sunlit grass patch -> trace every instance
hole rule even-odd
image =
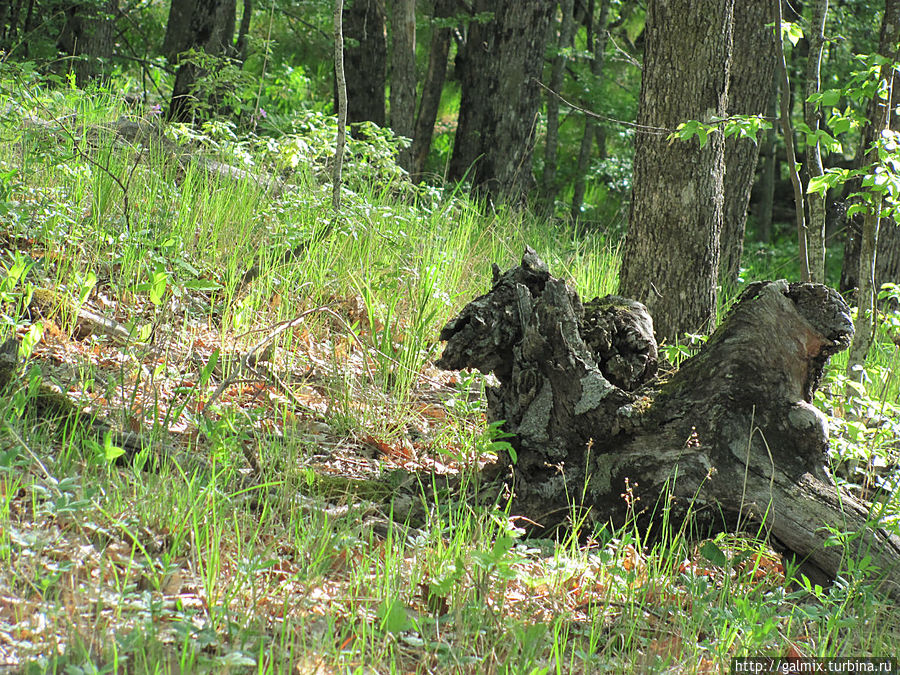
[[[457,191],[414,188],[392,169],[389,139],[380,139],[371,168],[358,145],[341,215],[332,213],[325,161],[333,122],[310,115],[296,122],[308,146],[285,140],[275,151],[262,150],[264,138],[235,138],[229,129],[206,129],[187,141],[188,162],[163,143],[149,149],[90,128],[142,113],[124,109],[113,96],[37,90],[0,123],[13,142],[0,146],[0,343],[14,333],[29,346],[0,406],[0,661],[28,672],[240,673],[453,672],[466,673],[725,672],[736,654],[888,654],[897,640],[897,617],[870,588],[848,577],[829,589],[794,585],[778,554],[752,534],[707,540],[675,536],[653,543],[628,528],[559,533],[560,541],[526,539],[521,514],[507,513],[503,499],[481,502],[478,469],[492,462],[504,446],[485,416],[484,375],[444,372],[434,367],[440,329],[464,303],[489,290],[492,262],[506,270],[531,246],[586,299],[616,291],[619,252],[604,232],[575,233],[564,223],[468,200]],[[839,423],[837,449],[861,462],[893,446],[889,428],[896,403],[897,350],[885,340],[873,356],[866,396],[845,402],[839,375],[831,374],[819,402]],[[81,413],[61,421],[36,414],[31,402],[50,384]],[[80,329],[80,309],[111,321],[112,333]],[[211,171],[206,156],[269,176]],[[93,433],[95,421],[138,441],[127,449],[118,435]],[[851,427],[851,404],[873,424]],[[26,114],[47,124],[21,125]],[[11,101],[7,82],[0,108]]]

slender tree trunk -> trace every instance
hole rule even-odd
[[[882,284],[890,282],[900,283],[900,228],[893,217],[882,219],[882,226],[879,231],[878,248],[876,263],[876,292],[880,289]],[[895,80],[895,91],[900,91],[897,81]]]
[[[877,291],[875,274],[882,205],[882,195],[877,194],[875,204],[867,209],[864,219],[860,241],[859,287],[857,292],[858,310],[855,326],[856,331],[850,349],[847,368],[847,376],[861,382],[865,375],[864,364],[874,337],[875,301]],[[877,95],[873,98],[878,112],[876,131],[890,129],[891,106],[893,85],[893,77],[891,77],[886,99],[880,99]],[[877,147],[873,146],[867,155],[867,164],[874,169],[880,160]]]
[[[776,135],[775,124],[770,128],[766,130],[763,144],[760,150],[764,163],[761,179],[760,199],[757,208],[756,214],[758,229],[757,236],[760,241],[770,243],[773,237],[772,227],[773,219],[774,197],[776,178],[779,173],[775,139]],[[770,92],[767,111],[767,115],[771,120],[777,116],[778,96],[778,83],[775,81]]]
[[[728,89],[728,115],[758,115],[766,113],[773,84],[776,60],[775,41],[771,23],[771,0],[746,0],[734,13],[734,49]],[[721,241],[721,277],[725,283],[736,283],[740,269],[749,198],[754,179],[759,147],[756,139],[732,137],[725,141],[725,174],[724,217]]]
[[[397,135],[412,139],[414,135],[416,103],[416,31],[415,0],[392,0],[392,29],[393,45],[392,56],[390,113],[391,127]],[[401,151],[398,160],[400,165],[409,172],[411,168],[412,151],[410,147]]]
[[[34,17],[34,0],[28,0],[28,4],[26,10],[26,14],[23,27],[23,35],[26,36],[30,34],[34,27],[33,23]],[[26,41],[23,46],[23,52],[26,57],[29,55],[28,43]]]
[[[0,11],[4,12],[8,12],[8,28],[4,30],[4,41],[3,46],[8,49],[13,47],[18,33],[18,26],[20,9],[22,4],[22,0],[12,0],[8,5],[1,3]]]
[[[586,187],[586,178],[590,165],[594,137],[598,135],[600,129],[595,118],[585,116],[585,124],[584,131],[580,146],[575,175],[571,216],[573,221],[577,221],[581,215]],[[607,28],[610,0],[601,0],[601,6],[596,29],[600,33],[596,38],[596,45],[591,44],[594,31],[593,16],[588,16],[588,49],[593,53],[593,60],[591,64],[591,75],[595,82],[599,82],[604,66],[607,37]]]
[[[112,54],[115,31],[115,16],[118,11],[118,0],[107,0],[101,5],[72,3],[66,10],[67,19],[58,40],[59,46],[69,55],[78,57],[72,70],[75,72],[77,85],[81,86],[102,74],[101,61]]]
[[[534,134],[540,98],[538,83],[541,73],[552,3],[545,0],[476,0],[474,11],[494,11],[490,22],[470,24],[462,65],[461,80],[462,92],[458,125],[449,171],[450,180],[461,180],[468,177],[477,188],[491,198],[507,201],[518,201],[532,185],[531,159],[535,140]]]
[[[829,0],[815,0],[812,4],[812,14],[808,30],[809,50],[806,75],[806,94],[804,104],[804,115],[807,126],[814,132],[820,128],[821,113],[819,104],[808,102],[809,97],[820,92],[820,69],[825,39],[824,32]],[[826,210],[825,193],[807,193],[809,220],[807,234],[810,275],[812,282],[825,283],[825,246]],[[824,175],[820,142],[806,144],[806,169],[809,181]]]
[[[412,166],[411,175],[414,180],[421,180],[430,149],[445,79],[451,36],[451,28],[439,25],[440,20],[451,16],[455,5],[455,0],[435,0],[433,11],[433,22],[428,65],[422,89],[411,152],[412,156]]]
[[[620,276],[620,294],[643,302],[653,314],[658,339],[676,340],[686,332],[707,332],[715,325],[720,239],[723,218],[724,142],[721,134],[711,134],[703,148],[695,138],[688,142],[670,142],[665,132],[640,131],[636,137],[631,215]],[[644,36],[646,44],[638,123],[644,129],[675,129],[681,122],[697,119],[707,123],[726,114],[727,89],[732,45],[732,1],[650,0]]]
[[[190,18],[188,45],[186,49],[193,48],[214,56],[224,56],[231,47],[234,34],[236,5],[235,0],[197,0]],[[177,72],[168,114],[170,120],[185,121],[195,113],[195,85],[206,75],[205,71],[193,62],[185,61],[180,64]]]
[[[344,9],[343,32],[348,41],[345,45],[344,58],[347,93],[347,122],[351,125],[370,120],[382,128],[386,123],[385,96],[387,52],[385,33],[386,22],[384,0],[352,0]]]
[[[342,173],[342,167],[346,135],[347,115],[347,90],[344,63],[344,45],[342,20],[343,16],[343,0],[335,0],[334,21],[334,36],[335,50],[334,55],[337,98],[338,128],[333,173],[332,206],[335,214],[339,214],[341,205]]]
[[[4,3],[0,3],[0,45],[4,50],[8,50],[11,45],[9,44],[8,39],[11,35],[14,27],[11,22],[6,21],[12,7],[13,2],[6,2]]]
[[[195,0],[172,0],[170,6],[162,48],[162,52],[170,63],[175,63],[178,55],[190,48],[192,43],[191,32],[191,23],[194,12]]]
[[[900,233],[892,221],[880,230],[878,260],[876,264],[876,289],[884,282],[900,280]],[[860,267],[860,239],[863,227],[862,216],[858,214],[848,219],[840,286],[841,291],[850,291],[858,286],[858,274]],[[878,53],[892,60],[896,58],[900,41],[900,0],[886,0],[880,33]],[[857,165],[862,168],[867,162],[867,154],[876,134],[874,122],[878,118],[877,102],[873,100],[870,104],[867,119],[874,121],[862,131],[857,157]],[[900,130],[900,119],[896,114],[892,114],[890,124],[894,131]],[[858,181],[844,188],[847,195],[858,192],[860,187]],[[900,89],[900,80],[895,73],[893,87],[895,102]]]
[[[796,155],[793,142],[793,132],[790,120],[790,97],[791,89],[783,47],[783,39],[780,32],[776,37],[777,61],[781,79],[781,94],[780,99],[781,123],[786,149],[788,168],[794,193],[795,213],[798,241],[799,255],[802,279],[806,282],[810,278],[807,229],[805,211],[803,189],[796,165]],[[773,0],[776,15],[774,25],[782,26],[782,15],[781,0]]]
[[[564,81],[565,67],[568,60],[564,52],[571,46],[574,33],[574,0],[560,0],[559,4],[561,14],[556,48],[557,52],[553,59],[551,75],[546,101],[547,119],[547,131],[545,148],[544,169],[542,176],[542,193],[544,200],[551,204],[555,197],[559,132],[559,100],[555,94],[561,92]]]
[[[240,25],[239,26],[237,39],[235,45],[236,58],[242,62],[246,61],[248,46],[248,35],[254,7],[253,0],[244,0],[243,5]]]
[[[455,62],[455,71],[460,83],[461,95],[454,146],[448,171],[448,180],[459,181],[465,179],[472,180],[475,162],[481,159],[483,144],[480,130],[484,127],[490,86],[488,75],[491,70],[491,55],[494,51],[494,32],[492,24],[480,22],[470,22],[466,29],[464,42],[458,46]],[[491,10],[492,3],[487,0],[474,0],[471,11],[479,13]]]

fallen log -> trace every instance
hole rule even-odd
[[[611,296],[582,304],[576,292],[552,275],[533,250],[527,249],[520,265],[495,278],[491,291],[471,302],[444,328],[440,336],[447,343],[438,365],[446,369],[474,368],[495,375],[500,385],[487,389],[488,421],[503,420],[515,452],[497,459],[511,492],[513,512],[527,516],[545,530],[571,525],[574,520],[617,526],[633,523],[651,533],[670,526],[700,535],[718,531],[763,531],[812,569],[834,579],[846,566],[847,547],[826,545],[833,532],[851,533],[850,555],[871,557],[885,592],[900,599],[900,537],[874,524],[868,507],[837,488],[825,469],[828,440],[826,419],[811,403],[829,357],[848,346],[854,330],[847,305],[837,292],[823,285],[778,281],[751,283],[699,353],[668,377],[656,375],[657,348],[648,312],[640,303]]]

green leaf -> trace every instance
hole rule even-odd
[[[104,436],[104,458],[106,462],[111,463],[115,461],[119,457],[125,454],[125,450],[122,448],[113,444],[111,437],[111,433],[107,432]]]
[[[407,630],[410,626],[409,618],[406,610],[397,598],[385,600],[379,607],[377,613],[380,623],[381,630],[391,633],[397,633]]]
[[[92,272],[88,272],[87,276],[79,282],[79,295],[77,304],[80,306],[84,304],[97,282],[97,276]]]
[[[206,365],[201,370],[199,381],[199,386],[205,386],[208,382],[218,362],[220,354],[220,351],[216,348],[211,355]]]
[[[796,46],[799,41],[803,36],[803,31],[799,24],[790,22],[782,21],[782,39],[787,38],[793,46]]]
[[[708,128],[702,127],[697,127],[697,134],[700,146],[700,148],[703,148],[707,142],[710,131]]]
[[[212,291],[222,289],[220,284],[209,280],[201,279],[191,280],[185,281],[182,285],[185,289],[203,291]]]
[[[157,264],[155,271],[150,276],[149,292],[151,301],[156,305],[161,305],[163,300],[168,283],[168,275],[161,264]]]
[[[705,541],[700,548],[701,555],[707,560],[718,566],[723,567],[727,565],[727,558],[723,551],[712,541]]]
[[[863,204],[855,203],[850,206],[847,211],[847,219],[859,213],[864,213],[868,210],[867,206]]]
[[[40,341],[43,335],[44,329],[43,324],[33,323],[24,337],[21,344],[20,351],[22,357],[26,359],[30,357],[34,349]]]
[[[806,192],[808,194],[820,194],[824,195],[831,186],[828,173],[824,175],[810,178],[808,184]]]
[[[851,129],[853,122],[850,118],[842,115],[831,116],[829,121],[829,125],[832,131],[835,135],[839,135],[845,133]]]
[[[821,93],[821,105],[830,107],[835,106],[839,103],[842,94],[842,90],[830,89]]]

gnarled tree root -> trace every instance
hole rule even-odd
[[[657,352],[650,317],[642,304],[612,296],[582,304],[577,294],[549,271],[533,250],[527,249],[520,265],[495,278],[492,290],[468,304],[440,333],[447,346],[438,364],[445,369],[475,368],[498,377],[499,386],[487,390],[489,420],[504,420],[518,461],[505,456],[498,459],[512,489],[513,509],[547,528],[569,525],[574,512],[589,522],[621,525],[634,519],[640,527],[689,526],[693,532],[763,529],[791,552],[833,579],[841,572],[847,548],[825,545],[833,530],[855,533],[851,551],[872,558],[885,592],[900,599],[900,537],[874,525],[868,506],[838,490],[824,468],[828,443],[826,419],[811,403],[828,357],[847,347],[854,332],[847,305],[836,292],[824,285],[778,281],[751,283],[698,354],[688,360],[670,377],[655,378]]]

